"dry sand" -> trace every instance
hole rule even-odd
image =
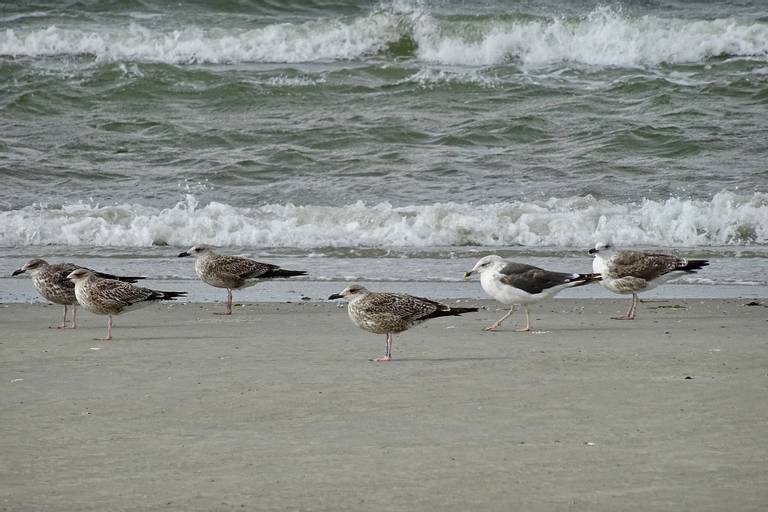
[[[254,304],[236,308],[233,317],[213,316],[222,304],[159,305],[116,318],[113,342],[91,341],[104,333],[104,318],[81,312],[81,330],[58,331],[45,328],[59,320],[59,306],[0,305],[0,404],[0,511],[274,510],[501,511],[756,511],[768,508],[768,309],[738,300],[673,301],[641,304],[636,322],[620,322],[607,319],[627,308],[627,300],[558,300],[532,307],[534,327],[548,331],[540,334],[514,333],[511,323],[495,334],[479,330],[503,314],[491,303],[480,313],[431,321],[395,338],[393,363],[376,364],[367,360],[383,351],[384,337],[356,330],[342,310],[331,304]]]

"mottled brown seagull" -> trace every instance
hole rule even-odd
[[[14,271],[12,275],[15,276],[26,272],[30,274],[34,285],[41,296],[52,303],[64,306],[62,325],[49,327],[61,329],[77,328],[77,299],[75,295],[75,284],[66,277],[77,268],[85,268],[71,263],[48,264],[44,259],[35,258],[30,260],[22,267]],[[133,283],[145,277],[119,276],[93,271],[96,276],[103,278]],[[71,327],[67,327],[68,306],[72,305],[72,322]]]
[[[602,274],[603,278],[601,283],[606,289],[619,294],[632,294],[632,302],[626,314],[611,318],[619,320],[634,320],[635,316],[639,292],[646,291],[666,282],[686,274],[691,274],[710,264],[707,260],[690,260],[669,254],[624,250],[616,251],[610,243],[600,242],[588,253],[594,255],[593,270]]]
[[[361,285],[354,284],[347,287],[339,293],[330,296],[329,300],[344,298],[348,299],[348,314],[354,324],[365,330],[378,334],[386,334],[386,346],[384,356],[373,360],[379,362],[391,360],[392,334],[402,332],[428,319],[446,316],[457,316],[465,313],[478,311],[478,308],[462,308],[452,307],[429,299],[398,293],[383,293],[371,292]]]
[[[521,305],[526,315],[526,326],[516,331],[531,331],[530,319],[527,304],[534,303],[551,297],[565,289],[584,285],[601,280],[599,274],[586,274],[555,272],[546,270],[530,265],[506,261],[497,255],[490,255],[482,258],[475,264],[474,268],[464,274],[465,280],[473,273],[479,273],[482,287],[487,294],[503,304],[510,306],[510,311],[492,325],[483,329],[491,332],[499,327],[503,321],[512,315],[517,305]]]
[[[223,255],[216,254],[211,247],[204,245],[195,245],[187,251],[180,253],[178,257],[196,256],[195,271],[202,281],[214,287],[227,288],[227,300],[224,315],[232,315],[232,290],[246,288],[254,285],[265,279],[282,278],[307,275],[306,271],[285,270],[276,265],[260,262],[242,257]]]
[[[103,315],[108,315],[107,336],[101,340],[112,340],[112,316],[137,309],[157,300],[172,300],[176,298],[185,296],[187,292],[160,291],[136,286],[126,282],[110,279],[101,278],[91,270],[81,268],[73,271],[66,277],[75,283],[75,294],[79,304],[92,313]]]

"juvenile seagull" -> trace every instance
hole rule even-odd
[[[172,300],[176,298],[185,296],[187,292],[173,292],[159,291],[136,286],[126,282],[99,277],[95,272],[83,268],[79,268],[70,273],[67,278],[74,282],[77,301],[87,310],[95,314],[108,315],[107,336],[101,340],[112,340],[112,315],[116,315],[148,305],[151,301],[160,300]]]
[[[15,276],[27,272],[31,275],[34,286],[42,297],[53,303],[63,305],[64,309],[63,318],[61,325],[49,327],[60,329],[77,328],[77,299],[75,295],[75,284],[66,277],[73,271],[82,267],[69,263],[50,264],[42,259],[37,258],[29,260],[23,267],[16,270],[11,275]],[[93,271],[99,277],[133,283],[145,277],[125,277]],[[67,327],[68,306],[72,305],[72,322],[71,327]]]
[[[634,251],[616,251],[611,244],[604,242],[598,242],[595,247],[587,252],[594,255],[593,264],[593,270],[602,274],[603,278],[601,283],[606,289],[619,294],[633,294],[632,302],[627,312],[623,316],[611,317],[618,320],[634,320],[639,292],[649,290],[661,284],[686,274],[694,273],[709,264],[708,260],[689,260],[668,254]]]
[[[227,300],[224,315],[232,315],[232,289],[240,289],[250,287],[265,279],[279,278],[306,275],[306,271],[285,270],[276,265],[259,262],[243,257],[220,255],[215,254],[211,247],[204,245],[195,245],[187,251],[180,253],[178,257],[196,256],[195,271],[202,281],[214,287],[227,288]]]
[[[475,264],[474,268],[464,274],[465,280],[473,273],[479,273],[481,285],[486,293],[503,304],[511,306],[510,311],[493,324],[483,329],[489,331],[493,331],[500,326],[503,321],[512,315],[517,305],[521,305],[526,315],[526,327],[515,331],[523,332],[531,330],[529,315],[527,304],[536,302],[553,296],[564,289],[583,285],[600,280],[600,274],[585,274],[552,272],[530,265],[512,262],[507,262],[497,255],[490,255],[482,258]]]
[[[348,314],[354,324],[365,330],[378,334],[386,334],[386,344],[384,356],[374,359],[375,362],[391,361],[392,334],[402,332],[428,319],[446,316],[456,316],[470,312],[476,312],[478,308],[455,308],[432,300],[399,293],[379,293],[371,292],[361,285],[354,284],[347,287],[339,293],[330,296],[329,300],[344,298],[348,299]]]

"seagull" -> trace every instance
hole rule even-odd
[[[399,293],[371,292],[361,285],[354,284],[347,287],[339,293],[329,296],[329,300],[344,298],[348,299],[348,313],[353,323],[362,329],[378,334],[386,334],[386,344],[384,356],[375,358],[376,362],[391,361],[392,334],[402,332],[428,319],[446,316],[456,316],[470,312],[476,312],[478,308],[461,308],[453,307],[428,299]]]
[[[42,259],[36,258],[30,260],[23,266],[11,274],[15,276],[26,272],[30,274],[34,285],[41,296],[50,302],[64,306],[63,319],[61,325],[49,327],[60,329],[77,328],[77,299],[75,295],[75,284],[66,277],[77,268],[84,268],[71,263],[50,264]],[[126,277],[93,271],[97,277],[117,280],[132,283],[145,278],[130,276]],[[72,305],[72,322],[71,327],[67,327],[68,305]]]
[[[526,326],[515,331],[522,332],[531,331],[529,315],[527,304],[537,302],[551,297],[564,289],[588,284],[600,280],[600,274],[565,273],[549,271],[530,265],[506,261],[497,255],[489,255],[480,259],[471,270],[464,274],[465,279],[469,278],[472,273],[479,273],[482,288],[489,295],[503,304],[511,306],[510,311],[497,321],[482,330],[495,331],[506,319],[512,315],[517,305],[521,305],[526,314]]]
[[[75,294],[78,302],[87,310],[95,314],[108,315],[107,330],[106,337],[100,340],[112,340],[112,315],[116,315],[148,305],[151,301],[160,300],[172,300],[176,298],[185,296],[187,292],[174,292],[160,291],[136,286],[126,282],[99,277],[95,272],[84,268],[80,268],[73,271],[66,277],[75,284]]]
[[[265,279],[289,277],[307,275],[306,271],[285,270],[276,265],[259,262],[244,257],[217,255],[212,248],[206,245],[195,245],[187,251],[180,253],[178,257],[196,256],[195,271],[202,281],[214,287],[227,288],[227,300],[224,315],[232,315],[232,289],[240,289],[252,286]]]
[[[611,318],[619,320],[634,320],[635,316],[639,292],[649,290],[661,284],[686,274],[694,273],[709,264],[708,260],[690,260],[667,254],[625,250],[617,252],[609,242],[598,242],[595,247],[589,250],[589,254],[594,254],[593,270],[602,274],[603,278],[601,283],[606,289],[619,294],[632,294],[633,298],[629,309],[624,315]]]

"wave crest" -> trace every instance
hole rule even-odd
[[[479,27],[468,27],[451,35],[451,28],[442,26],[429,17],[416,20],[419,58],[424,61],[458,65],[496,65],[508,62],[518,62],[524,66],[537,66],[565,62],[601,66],[623,66],[627,67],[702,62],[718,56],[768,57],[768,24],[763,22],[740,22],[733,19],[693,20],[644,16],[635,18],[624,15],[618,10],[608,7],[600,7],[585,17],[575,20],[561,19],[487,20]]]
[[[370,206],[360,202],[345,207],[283,205],[275,204],[243,209],[214,201],[201,207],[192,194],[171,208],[154,208],[133,204],[102,206],[80,202],[56,208],[36,206],[0,213],[0,246],[48,245],[142,247],[157,245],[185,246],[200,242],[223,246],[286,247],[309,248],[332,247],[359,247],[510,246],[578,248],[587,246],[599,239],[611,239],[618,245],[705,246],[768,244],[768,194],[740,197],[730,192],[720,192],[709,201],[673,198],[663,201],[645,200],[640,203],[619,204],[590,197],[554,198],[542,202],[475,205],[460,203],[441,203],[423,206],[394,207],[386,202]]]
[[[763,21],[742,21],[731,18],[708,20],[670,19],[651,16],[631,17],[614,8],[602,7],[581,18],[536,18],[512,14],[474,17],[433,15],[420,9],[401,5],[378,9],[366,16],[316,19],[302,23],[278,23],[254,29],[235,29],[188,27],[175,30],[150,29],[133,22],[126,28],[116,26],[91,30],[56,26],[31,29],[8,29],[0,34],[0,54],[16,56],[92,55],[101,60],[114,61],[134,60],[177,64],[196,63],[267,62],[307,62],[355,59],[387,51],[410,54],[422,62],[456,65],[498,65],[512,62],[533,66],[564,62],[606,66],[644,66],[665,63],[693,63],[720,56],[768,57],[768,24]]]

